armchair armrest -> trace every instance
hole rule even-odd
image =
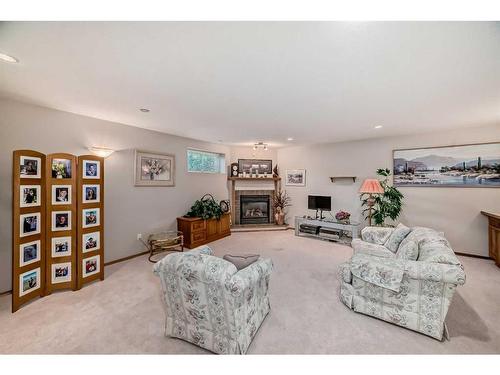
[[[394,230],[394,228],[388,227],[378,227],[370,226],[362,229],[361,233],[361,237],[363,241],[371,243],[380,245],[384,245],[387,240],[390,236]]]
[[[462,265],[456,265],[440,263],[436,263],[423,261],[415,261],[405,260],[405,273],[409,278],[419,280],[426,280],[461,285],[465,285],[466,276]]]
[[[228,283],[227,288],[233,296],[238,296],[243,294],[246,289],[259,285],[265,286],[266,290],[268,286],[269,278],[273,268],[272,260],[268,258],[259,258],[258,260],[247,267],[235,273]]]

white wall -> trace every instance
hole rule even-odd
[[[273,169],[277,162],[277,149],[273,148],[269,148],[268,150],[257,149],[259,150],[253,150],[253,147],[241,146],[232,146],[230,152],[230,162],[238,162],[238,159],[257,159],[272,160]]]
[[[227,199],[226,174],[220,175],[192,173],[186,172],[186,148],[191,147],[225,153],[228,164],[230,151],[228,147],[164,134],[124,125],[12,101],[0,100],[0,212],[1,216],[0,235],[0,292],[11,289],[11,264],[12,240],[11,236],[12,194],[12,151],[19,149],[33,149],[44,153],[67,152],[77,155],[88,154],[87,146],[103,146],[119,150],[105,160],[105,244],[105,262],[110,261],[146,250],[136,239],[138,233],[146,233],[163,228],[176,229],[176,217],[186,213],[192,202],[206,193],[211,193],[218,199]],[[133,187],[134,148],[146,150],[176,154],[176,164],[175,187]]]
[[[306,169],[306,187],[283,186],[292,198],[293,206],[289,208],[288,222],[293,223],[293,216],[313,213],[307,210],[307,194],[332,195],[332,214],[341,209],[351,212],[353,220],[362,220],[358,190],[363,180],[369,177],[373,178],[377,168],[388,168],[392,170],[392,149],[454,145],[472,143],[500,141],[500,125],[486,127],[479,127],[412,136],[392,137],[359,141],[286,148],[278,150],[278,163],[281,168],[280,175],[285,176],[285,169]],[[428,226],[445,232],[455,251],[486,256],[488,255],[487,242],[487,219],[480,214],[481,210],[500,212],[500,188],[468,188],[404,187],[400,189],[405,196],[403,209],[400,221],[412,226]],[[356,184],[351,181],[330,182],[329,176],[357,176]]]

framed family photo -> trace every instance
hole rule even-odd
[[[40,206],[41,200],[41,185],[20,185],[20,207],[31,207]]]
[[[100,187],[99,183],[94,185],[82,185],[82,202],[85,203],[96,203],[100,202]]]
[[[25,272],[19,275],[19,297],[21,297],[36,290],[40,288],[40,281],[41,283],[40,276],[40,268],[36,268],[36,269]]]
[[[83,160],[82,166],[82,177],[85,179],[100,179],[100,161],[94,160]]]
[[[95,251],[100,249],[100,233],[101,232],[97,231],[95,232],[87,233],[82,235],[82,252],[85,253]]]
[[[71,230],[71,211],[53,211],[52,214],[52,222],[51,220],[52,226],[51,225],[52,231],[62,231]]]
[[[87,209],[83,209],[82,212],[82,223],[83,223],[82,227],[85,228],[93,227],[101,225],[100,224],[100,209],[98,208],[91,208]]]
[[[175,186],[175,155],[169,154],[157,153],[135,150],[135,161],[134,165],[135,177],[135,186]]]
[[[64,263],[55,263],[51,265],[51,282],[54,284],[68,282],[72,281],[71,280],[71,262],[66,262]]]
[[[68,237],[53,237],[51,240],[51,256],[54,258],[60,257],[71,256],[72,250],[71,245],[71,241],[72,241],[71,237],[67,236]]]
[[[70,185],[52,185],[52,205],[67,205],[72,204],[72,186]]]
[[[286,170],[285,183],[286,186],[305,186],[306,184],[306,170],[304,169],[297,169],[293,170]]]
[[[20,214],[20,237],[24,237],[34,235],[40,233],[41,224],[41,220],[40,213],[30,213],[26,214]]]
[[[41,250],[40,248],[41,244],[40,240],[36,240],[31,242],[20,244],[19,265],[21,267],[40,261],[41,257]]]
[[[100,255],[96,255],[91,257],[82,259],[82,273],[83,273],[82,277],[84,278],[93,275],[98,274],[100,271]]]
[[[20,156],[20,178],[41,178],[41,158],[37,157],[27,156]]]

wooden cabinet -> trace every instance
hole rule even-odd
[[[182,232],[184,237],[184,246],[190,249],[216,240],[230,235],[230,214],[227,213],[222,215],[220,219],[211,219],[205,220],[200,218],[182,217],[177,218],[178,230]]]
[[[488,217],[488,222],[489,250],[489,256],[494,259],[497,266],[500,267],[500,214],[493,213],[481,211],[482,214]]]

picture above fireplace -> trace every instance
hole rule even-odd
[[[270,223],[270,197],[267,195],[240,195],[240,224],[261,224]]]
[[[244,173],[242,172],[251,173],[257,173],[262,175],[267,173],[268,174],[272,174],[272,160],[250,159],[238,159],[238,166],[239,172]]]

